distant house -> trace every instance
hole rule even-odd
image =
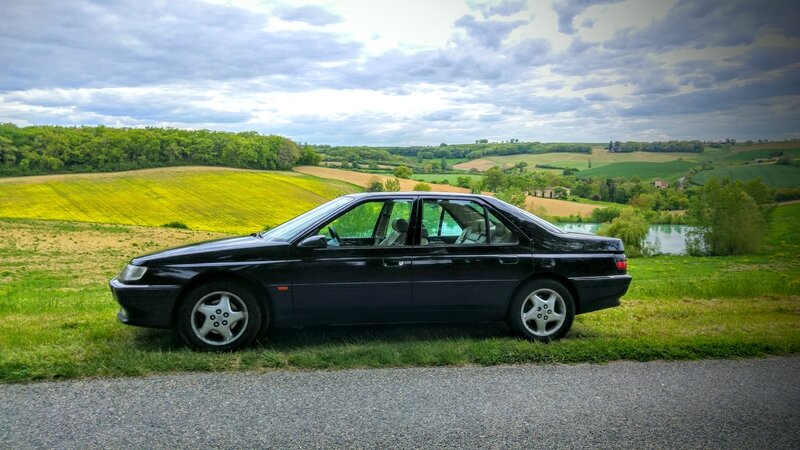
[[[533,191],[533,197],[552,198],[558,198],[555,193],[556,189],[564,190],[565,196],[569,196],[571,192],[569,188],[561,187],[548,187],[543,190],[539,189]]]
[[[655,180],[653,181],[653,185],[655,188],[662,189],[667,188],[669,187],[669,183],[663,180]]]

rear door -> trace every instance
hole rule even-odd
[[[418,208],[421,227],[418,247],[413,258],[414,302],[420,309],[443,312],[448,311],[479,318],[496,319],[504,315],[507,302],[518,283],[532,273],[531,251],[520,243],[520,233],[482,202],[470,199],[436,198],[423,198]]]

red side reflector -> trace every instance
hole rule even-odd
[[[277,290],[283,292],[288,291],[289,289],[289,287],[287,286],[277,286]]]
[[[618,270],[627,270],[627,260],[617,260],[616,262],[616,266]]]

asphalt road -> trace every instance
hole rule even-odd
[[[618,363],[602,365],[530,365],[524,366],[255,373],[166,375],[135,379],[92,380],[0,386],[0,448],[175,448],[198,447],[245,448],[349,447],[354,448],[561,448],[584,447],[623,448],[800,448],[800,357],[729,361]]]

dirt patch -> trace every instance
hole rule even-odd
[[[460,163],[453,166],[455,169],[462,170],[467,170],[476,169],[482,172],[487,170],[493,167],[498,165],[497,163],[488,159],[481,158]]]
[[[1,220],[0,228],[0,265],[3,269],[1,279],[5,282],[13,281],[23,274],[33,271],[46,271],[53,274],[62,273],[76,276],[70,286],[105,282],[125,264],[130,258],[170,247],[222,237],[224,234],[198,231],[85,223],[46,221],[11,221]]]
[[[294,169],[298,172],[319,177],[339,180],[348,182],[359,186],[366,187],[373,179],[377,178],[383,181],[396,178],[388,175],[357,172],[318,166],[301,166]],[[447,192],[469,193],[468,189],[442,184],[427,183],[431,185],[433,191]],[[406,191],[412,191],[414,186],[421,182],[414,180],[399,179],[401,190]]]

